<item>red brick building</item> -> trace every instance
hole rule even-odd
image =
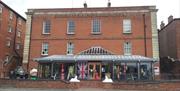
[[[0,2],[0,43],[1,41],[0,46],[0,78],[5,77],[8,75],[9,71],[15,68],[22,61],[23,49],[25,33],[25,27],[26,19],[20,15],[15,11],[11,8],[1,1]]]
[[[174,77],[176,76],[179,80],[180,74],[179,75],[180,71],[180,70],[179,66],[180,62],[179,63],[180,59],[180,41],[179,43],[180,37],[180,18],[177,18],[173,19],[173,16],[169,16],[168,19],[168,23],[166,26],[162,21],[160,28],[161,26],[161,28],[158,33],[159,37],[160,54],[161,66],[162,73],[166,76],[171,75],[168,77],[172,76]]]
[[[57,71],[58,77],[61,76],[60,80],[61,79],[65,79],[69,74],[63,74],[63,78],[61,73],[63,73],[64,69],[71,70],[71,66],[75,69],[75,73],[79,73],[79,71],[88,71],[87,74],[85,72],[77,76],[85,74],[84,76],[91,76],[91,70],[96,69],[98,76],[96,77],[95,72],[92,77],[95,78],[102,77],[103,73],[103,67],[107,70],[111,70],[107,67],[103,66],[103,58],[112,58],[115,56],[109,56],[110,55],[127,55],[124,57],[130,57],[130,59],[133,59],[134,55],[139,55],[143,58],[142,56],[158,59],[159,55],[158,50],[158,39],[156,23],[156,14],[157,10],[155,6],[144,6],[122,7],[112,7],[92,8],[88,8],[85,3],[85,8],[65,8],[43,9],[29,9],[27,13],[27,29],[25,41],[24,52],[24,57],[23,61],[24,67],[27,67],[28,72],[33,68],[38,68],[39,73],[39,77],[49,78],[48,74],[52,76],[57,73],[53,71]],[[49,59],[56,57],[60,59],[56,60],[60,63],[57,64],[52,64],[48,62],[43,61],[43,59],[35,59],[40,57]],[[58,61],[68,62],[77,61],[76,58],[87,63],[73,65],[73,64],[64,65]],[[127,67],[126,63],[118,65],[116,70],[124,71]],[[81,58],[75,57],[77,55],[84,55],[85,59]],[[45,66],[41,65],[41,63],[45,62]],[[79,70],[84,67],[88,67],[83,70]],[[140,72],[140,68],[138,71],[136,68],[136,73]],[[141,59],[136,58],[136,62]],[[110,66],[115,65],[110,63],[109,62]],[[78,65],[78,67],[76,68],[73,67]],[[52,70],[56,68],[59,70]],[[105,65],[109,65],[106,62]],[[84,64],[86,66],[80,66]],[[105,57],[104,55],[109,55]]]
[[[161,24],[161,28],[159,32],[159,36],[160,52],[160,58],[166,57],[170,56],[168,57],[173,58],[176,60],[179,60],[180,58],[180,46],[179,42],[180,36],[180,30],[179,32],[180,26],[179,27],[180,23],[180,19],[178,18],[173,19],[173,16],[170,16],[168,20],[168,24],[166,25],[162,22]]]

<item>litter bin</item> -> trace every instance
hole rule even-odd
[[[31,76],[31,80],[37,80],[37,76]]]

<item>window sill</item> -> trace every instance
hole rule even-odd
[[[124,56],[131,56],[133,54],[124,54]]]
[[[65,54],[68,55],[74,55],[72,54]]]
[[[48,56],[48,54],[41,54],[41,56]]]
[[[42,33],[42,35],[50,35],[50,33]]]
[[[131,32],[123,32],[123,34],[127,34],[128,35],[133,33]]]
[[[93,32],[90,34],[95,35],[100,35],[102,33],[100,32]]]
[[[67,33],[67,35],[75,35],[75,33]]]

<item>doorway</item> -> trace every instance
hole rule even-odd
[[[101,63],[94,62],[90,62],[89,64],[88,62],[88,76],[90,80],[100,80],[101,78]]]

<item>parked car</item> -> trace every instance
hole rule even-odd
[[[26,73],[22,66],[17,66],[19,67],[15,68],[14,72],[13,69],[10,73],[10,78],[13,79],[27,79],[28,77],[27,71]]]

